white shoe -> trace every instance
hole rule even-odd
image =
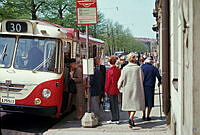
[[[105,123],[109,124],[112,124],[112,121],[110,120]]]
[[[117,121],[113,121],[116,123],[114,124],[119,124],[121,122]]]
[[[110,120],[105,123],[109,124],[119,124],[119,121],[112,121]]]

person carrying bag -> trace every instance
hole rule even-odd
[[[111,65],[111,67],[107,70],[106,74],[105,91],[105,95],[106,93],[110,100],[110,108],[112,116],[112,120],[106,122],[109,124],[118,124],[119,122],[119,111],[118,100],[118,96],[120,93],[118,88],[117,87],[117,83],[121,74],[121,70],[115,65],[117,60],[116,56],[111,56],[109,60],[109,61]]]
[[[103,104],[103,110],[106,112],[110,112],[111,111],[110,108],[110,100],[107,95],[104,97]]]

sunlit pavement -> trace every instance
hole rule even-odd
[[[67,135],[65,134],[74,135],[170,135],[169,127],[167,126],[165,121],[163,117],[161,119],[160,115],[159,100],[159,95],[157,94],[155,96],[155,106],[152,111],[152,120],[150,121],[144,121],[141,119],[142,115],[142,112],[137,112],[136,114],[135,121],[136,127],[132,128],[129,128],[128,123],[128,116],[127,112],[120,112],[120,124],[107,124],[105,120],[109,120],[111,116],[109,112],[102,112],[102,116],[103,120],[100,125],[94,128],[85,128],[81,127],[81,122],[72,119],[75,117],[74,113],[73,113],[65,118],[59,123],[43,134],[46,135]],[[158,93],[158,90],[155,92]],[[164,116],[163,113],[162,116]]]

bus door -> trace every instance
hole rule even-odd
[[[94,45],[92,47],[93,58],[97,57],[97,47],[98,46]]]

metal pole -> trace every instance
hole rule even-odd
[[[162,38],[161,42],[162,46],[162,84],[163,102],[163,110],[166,116],[167,120],[167,124],[170,124],[170,119],[171,121],[170,114],[170,88],[169,90],[170,83],[169,85],[170,79],[170,73],[169,75],[170,67],[170,52],[169,47],[170,49],[169,34],[170,36],[169,31],[169,0],[163,0],[161,4],[162,10]]]
[[[159,92],[159,97],[160,109],[160,117],[162,120],[162,115],[161,102],[161,98],[160,94],[161,94],[160,90],[160,86],[158,86]]]
[[[2,135],[1,128],[2,130],[1,126],[2,128],[2,122],[1,111],[0,114],[0,135]],[[1,109],[1,104],[0,106],[0,111]]]
[[[90,83],[90,77],[88,73],[87,76],[87,87],[88,97],[87,108],[87,112],[91,113],[90,112],[91,110],[90,107],[90,97],[91,99],[90,90],[90,86],[89,81]],[[87,53],[86,57],[87,61],[88,62],[89,56],[89,37],[88,30],[89,32],[89,27],[90,26],[86,25],[86,47]],[[87,71],[89,71],[88,63],[87,62]]]

